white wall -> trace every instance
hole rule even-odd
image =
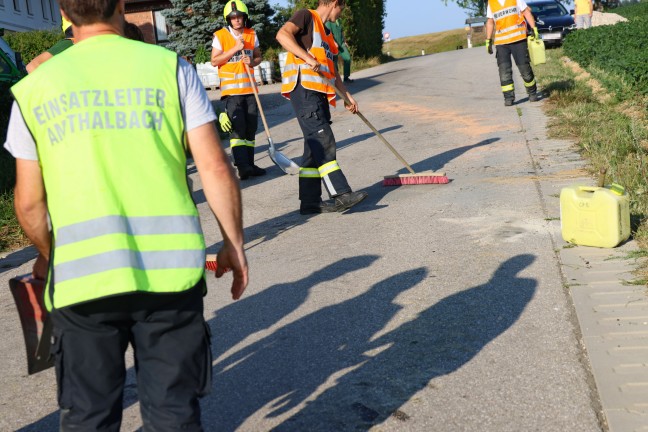
[[[0,0],[0,28],[13,31],[46,30],[56,28],[61,29],[61,21],[60,12],[57,0]]]

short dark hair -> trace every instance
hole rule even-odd
[[[144,37],[142,32],[140,28],[135,24],[126,21],[124,25],[124,36],[129,39],[140,41],[144,42]]]
[[[114,13],[119,0],[59,0],[59,4],[61,8],[69,18],[71,22],[77,26],[92,24],[99,22],[107,22]]]
[[[331,3],[336,0],[319,0],[318,4],[321,5],[327,5]],[[345,0],[338,0],[338,4],[342,7],[345,7]]]

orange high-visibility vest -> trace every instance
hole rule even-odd
[[[254,30],[246,28],[243,31],[244,48],[231,57],[228,62],[218,67],[218,72],[220,80],[220,84],[221,96],[241,95],[252,94],[254,90],[246,72],[244,65],[241,60],[244,55],[246,55],[253,59],[253,54],[256,38]],[[229,32],[227,28],[223,28],[213,34],[218,38],[224,53],[235,45],[236,41],[233,35]]]
[[[284,97],[290,100],[290,94],[294,89],[297,82],[301,74],[301,84],[304,88],[326,94],[329,102],[332,106],[335,106],[335,91],[328,80],[335,82],[335,71],[334,67],[333,56],[338,54],[338,50],[332,34],[326,34],[325,28],[318,13],[314,10],[310,10],[313,20],[313,43],[311,47],[308,51],[322,66],[319,71],[326,79],[322,78],[319,73],[315,72],[301,59],[289,52],[286,61],[282,77],[282,85],[281,92]]]
[[[499,45],[512,43],[525,39],[527,35],[526,22],[517,5],[517,0],[506,0],[502,6],[498,0],[489,0],[489,5],[493,14],[495,23],[494,45]]]

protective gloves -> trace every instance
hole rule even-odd
[[[488,53],[492,55],[493,53],[493,49],[492,47],[493,41],[492,37],[491,39],[486,39],[486,46]]]
[[[529,39],[533,40],[537,40],[540,39],[538,31],[537,26],[533,28],[533,35],[531,35],[530,34]]]
[[[227,132],[231,132],[232,130],[232,124],[226,112],[222,112],[219,116],[219,120],[220,126],[222,131]]]

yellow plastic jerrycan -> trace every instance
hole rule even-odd
[[[543,64],[546,62],[545,51],[545,46],[543,40],[539,38],[537,39],[531,38],[527,38],[529,55],[531,62],[532,66],[535,66],[539,64]]]
[[[616,183],[606,187],[573,186],[562,188],[560,197],[561,232],[564,240],[573,244],[606,248],[613,248],[630,237],[630,223],[629,200],[624,188]]]

